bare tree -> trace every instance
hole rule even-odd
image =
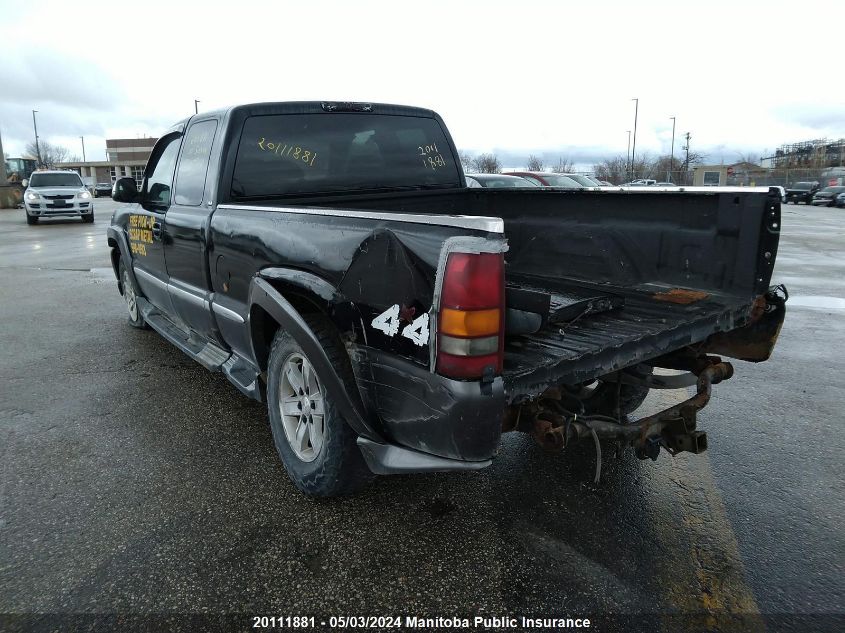
[[[630,165],[631,171],[630,178],[631,180],[642,179],[657,179],[658,174],[656,173],[655,166],[656,162],[648,152],[643,152],[632,161]]]
[[[527,170],[530,171],[535,171],[539,172],[544,170],[544,164],[542,160],[538,157],[532,154],[528,157]]]
[[[593,170],[597,178],[616,184],[623,184],[637,178],[654,178],[656,173],[654,163],[646,153],[635,160],[633,165],[627,156],[616,156],[605,160],[593,166]]]
[[[627,181],[628,173],[628,157],[617,156],[606,160],[593,166],[593,170],[597,178],[615,184],[621,184]]]
[[[481,173],[499,173],[501,170],[501,164],[497,156],[493,154],[482,154],[473,160],[473,167],[476,172]]]
[[[651,177],[659,181],[668,181],[678,184],[680,180],[681,168],[681,161],[676,157],[674,158],[669,154],[659,157],[654,160],[651,169],[649,170],[652,175]]]
[[[755,165],[759,165],[760,161],[760,156],[749,152],[744,153],[742,152],[738,152],[737,155],[738,160],[736,161],[739,163],[747,163]]]
[[[474,168],[474,162],[475,160],[472,154],[464,150],[459,150],[458,155],[460,162],[464,172],[471,172]]]
[[[30,142],[26,148],[26,152],[31,155],[37,157],[40,151],[41,166],[48,168],[52,168],[59,163],[67,162],[70,157],[70,153],[68,149],[64,147],[52,144],[46,141],[40,141],[37,148],[35,142]]]
[[[667,172],[670,181],[676,184],[689,184],[690,166],[702,163],[706,159],[705,155],[695,152],[689,152],[689,163],[686,162],[685,156],[672,157],[668,155],[652,158],[647,152],[638,157],[632,166],[629,156],[615,156],[594,165],[593,170],[597,178],[616,184],[623,184],[632,180],[645,178],[663,181],[667,178]]]
[[[557,165],[553,167],[552,171],[558,173],[571,173],[574,169],[574,161],[560,157],[559,158]]]
[[[691,167],[705,162],[707,155],[698,152],[690,151],[685,154],[685,158],[681,165],[683,184],[691,184],[692,180]]]

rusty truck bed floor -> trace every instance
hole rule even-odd
[[[536,334],[509,337],[505,347],[504,374],[506,389],[510,397],[537,394],[550,385],[587,381],[629,365],[656,357],[683,346],[701,341],[717,331],[729,330],[744,324],[751,302],[742,298],[702,293],[690,294],[683,290],[646,284],[633,288],[605,288],[606,293],[624,297],[624,306],[613,310],[583,316],[565,323],[548,323]]]

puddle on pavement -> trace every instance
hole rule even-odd
[[[790,296],[787,302],[787,307],[794,306],[825,309],[845,310],[845,299],[836,297],[822,296]]]

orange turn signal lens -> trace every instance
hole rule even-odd
[[[441,310],[440,331],[445,334],[464,337],[472,337],[498,334],[500,327],[500,309],[492,309],[467,311],[445,308]]]

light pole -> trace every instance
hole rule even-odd
[[[675,129],[676,117],[672,116],[674,117],[670,117],[673,122],[672,135],[671,149],[670,160],[670,166],[667,172],[667,181],[671,183],[671,171],[674,167],[674,145]]]
[[[636,174],[635,169],[635,159],[636,137],[637,128],[638,106],[638,98],[632,98],[635,102],[635,116],[633,136],[633,143],[631,157],[631,161],[632,181]]]
[[[36,148],[37,156],[37,163],[39,167],[43,166],[41,158],[40,151],[39,139],[37,129],[36,119],[35,115],[38,111],[32,109],[33,122],[35,137]]]
[[[85,148],[84,143],[84,136],[80,136],[81,141],[82,145],[83,162],[86,162]]]
[[[628,142],[626,158],[626,177],[629,182],[631,180],[630,175],[630,161],[631,139],[631,130],[627,130],[628,138]]]
[[[195,99],[194,101],[195,105],[195,114],[198,114],[198,104],[200,101]]]

